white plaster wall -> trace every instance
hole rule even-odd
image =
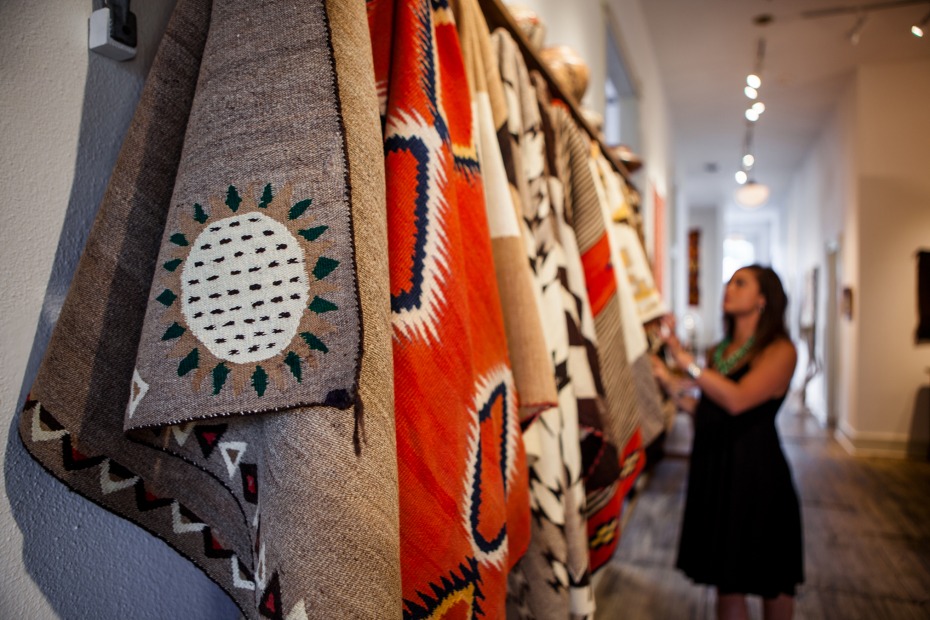
[[[633,176],[642,197],[642,209],[646,251],[651,261],[656,262],[656,227],[653,188],[665,199],[665,228],[662,243],[666,249],[658,266],[664,275],[661,282],[661,291],[665,299],[673,305],[676,292],[674,268],[680,273],[687,267],[681,258],[683,249],[674,243],[680,237],[679,228],[686,223],[676,208],[677,194],[674,183],[674,171],[672,167],[670,117],[661,76],[653,44],[642,7],[642,0],[603,0],[608,23],[632,75],[639,101],[639,153],[646,165]]]
[[[860,113],[857,120],[858,192],[860,222],[860,283],[857,308],[861,325],[859,367],[857,379],[858,415],[848,420],[853,444],[879,447],[882,442],[916,441],[926,444],[930,423],[930,407],[916,407],[918,391],[929,384],[925,368],[930,367],[930,344],[916,345],[913,338],[916,325],[916,250],[930,247],[930,117],[927,113],[927,102],[930,98],[930,60],[916,62],[868,65],[860,68],[857,91]]]
[[[930,247],[930,119],[926,114],[926,102],[930,95],[930,61],[868,65],[860,67],[793,181],[789,202],[789,240],[791,268],[799,275],[814,264],[825,268],[825,245],[834,241],[840,248],[839,286],[853,290],[853,319],[826,315],[826,289],[820,291],[819,325],[837,320],[839,348],[837,398],[839,437],[855,453],[901,456],[909,452],[924,455],[930,436],[930,385],[925,369],[930,366],[930,346],[914,344],[916,321],[916,249]],[[812,401],[822,402],[823,385]],[[824,351],[823,330],[819,350]]]
[[[239,617],[235,606],[203,574],[157,539],[72,493],[29,458],[16,435],[16,416],[45,348],[159,40],[174,2],[133,2],[140,29],[139,56],[132,62],[118,63],[87,52],[87,20],[95,5],[89,0],[36,0],[29,2],[0,2],[0,189],[0,212],[4,216],[0,231],[0,413],[0,455],[3,465],[0,493],[0,618],[201,619]]]
[[[650,257],[654,258],[654,207],[651,186],[655,188],[665,199],[666,217],[666,238],[664,242],[667,249],[675,236],[668,225],[675,220],[675,199],[670,140],[670,117],[661,76],[653,44],[642,8],[642,0],[605,0],[608,19],[631,71],[639,96],[641,155],[645,162],[644,170],[636,174],[636,180],[645,178],[646,182],[638,181],[643,200],[644,230],[646,238],[646,250]],[[668,298],[673,289],[670,269],[670,252],[666,250],[663,270],[666,275],[663,282],[663,295]],[[593,22],[589,28],[597,28]]]
[[[819,267],[817,354],[827,363],[825,333],[828,320],[838,325],[837,377],[842,390],[837,392],[837,410],[843,413],[843,420],[856,415],[857,400],[852,397],[853,381],[852,371],[857,368],[858,348],[856,337],[857,315],[851,321],[827,314],[826,244],[834,243],[841,246],[839,282],[858,289],[858,270],[853,261],[858,257],[858,238],[855,233],[858,208],[855,198],[856,171],[854,134],[855,130],[856,80],[852,75],[846,88],[791,183],[786,201],[787,227],[787,251],[785,255],[785,273],[789,274],[790,326],[796,336],[805,274],[810,268]],[[827,419],[825,386],[826,366],[808,388],[807,405],[822,423]],[[803,345],[799,345],[801,357],[794,385],[800,388],[807,357]]]

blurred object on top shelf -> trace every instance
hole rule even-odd
[[[584,107],[581,109],[581,113],[585,120],[596,133],[601,142],[606,142],[605,136],[603,131],[604,119],[603,115],[595,110]]]
[[[515,4],[506,6],[509,11],[532,47],[537,53],[541,50],[546,34],[546,26],[537,13],[532,9],[524,5]]]
[[[574,103],[580,103],[588,86],[590,75],[590,69],[581,56],[571,47],[564,45],[558,45],[544,48],[540,52],[540,57],[548,66],[551,72],[569,95],[574,98]]]
[[[639,156],[630,149],[630,147],[624,144],[619,144],[619,145],[611,147],[614,156],[622,162],[630,173],[635,172],[643,166],[643,161]]]

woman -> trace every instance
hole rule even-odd
[[[762,595],[766,620],[792,617],[796,584],[803,582],[802,534],[798,498],[775,426],[775,417],[787,393],[796,362],[796,353],[783,322],[787,299],[778,276],[768,267],[753,265],[736,271],[726,287],[723,305],[726,337],[708,356],[708,367],[702,370],[672,334],[666,341],[679,367],[685,369],[702,393],[695,412],[695,434],[677,566],[695,581],[716,586],[718,619],[747,618],[746,594]]]

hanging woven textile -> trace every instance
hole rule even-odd
[[[619,239],[620,233],[610,214],[621,210],[623,202],[619,176],[610,166],[597,147],[595,154],[588,162],[601,207],[601,212],[611,251],[610,261],[617,278],[616,292],[622,314],[622,324],[627,356],[634,381],[637,407],[639,414],[642,443],[647,446],[657,439],[665,427],[665,414],[662,408],[660,395],[647,352],[647,340],[636,296],[635,280],[630,275],[628,254]]]
[[[621,475],[616,494],[608,488],[598,495],[588,494],[588,526],[592,571],[609,559],[619,539],[619,515],[623,500],[644,465],[634,378],[628,361],[620,301],[617,292],[618,280],[613,266],[611,246],[589,161],[591,155],[589,144],[563,105],[551,105],[552,122],[557,128],[557,170],[565,189],[564,202],[565,220],[570,223],[576,235],[587,292],[594,321],[606,407],[603,419],[605,432],[612,443],[620,448]]]
[[[563,159],[561,152],[561,127],[554,122],[551,101],[545,81],[538,73],[532,73],[531,78],[535,87],[539,109],[542,145],[544,149],[545,183],[538,186],[536,191],[547,194],[551,226],[536,229],[541,248],[550,247],[558,255],[565,256],[558,272],[559,289],[548,289],[549,294],[561,297],[565,323],[568,331],[568,349],[565,361],[556,366],[558,385],[570,382],[576,401],[579,424],[583,482],[585,490],[585,514],[588,519],[588,532],[597,532],[589,538],[590,568],[592,572],[605,563],[615,548],[622,497],[618,495],[621,464],[618,446],[605,429],[607,410],[594,321],[590,306],[582,261],[575,233],[565,209],[565,189],[560,172]]]
[[[508,616],[543,619],[586,618],[593,616],[594,603],[589,570],[577,403],[575,392],[567,367],[570,346],[564,306],[565,296],[560,276],[565,267],[564,255],[555,230],[554,212],[549,204],[544,141],[536,92],[515,42],[506,31],[499,29],[493,35],[508,105],[508,122],[499,136],[508,178],[520,212],[519,222],[524,241],[524,255],[519,262],[532,268],[533,282],[550,361],[548,367],[549,376],[558,384],[558,406],[540,413],[539,420],[523,433],[528,446],[538,446],[538,459],[530,460],[531,500],[534,509],[533,536],[529,550],[512,575],[508,603]]]
[[[651,268],[638,235],[628,219],[623,221],[612,221],[612,227],[633,292],[640,322],[644,324],[654,320],[668,313],[668,309],[655,284]],[[601,157],[597,161],[605,187],[609,207],[613,213],[624,211],[632,215],[632,211],[626,204],[622,187],[624,182],[615,171],[611,170],[605,158]]]
[[[525,551],[530,536],[527,470],[494,264],[466,72],[452,11],[446,2],[374,0],[367,4],[384,127],[392,317],[393,322],[403,604],[405,618],[504,617],[507,572]]]
[[[518,220],[515,201],[519,198],[512,193],[497,137],[506,131],[507,105],[486,21],[475,0],[451,0],[461,42],[472,102],[472,111],[477,134],[477,152],[480,166],[498,289],[501,298],[504,323],[511,363],[520,406],[520,419],[524,426],[529,426],[542,412],[556,408],[557,395],[552,368],[540,319],[539,302],[534,290],[533,274],[526,260],[525,242]]]
[[[358,1],[267,2],[179,0],[150,74],[68,296],[20,422],[20,436],[32,455],[72,489],[155,534],[196,564],[225,590],[248,618],[393,617],[401,616],[397,479],[388,298],[387,243],[383,172],[377,103],[364,5]]]

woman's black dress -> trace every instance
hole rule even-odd
[[[720,592],[756,594],[771,598],[781,593],[793,595],[797,584],[803,582],[802,530],[798,498],[775,426],[775,416],[785,398],[773,399],[735,416],[729,414],[716,402],[703,395],[695,412],[695,431],[677,566],[696,582],[717,586]],[[747,365],[730,374],[731,379],[738,382],[747,371]]]

